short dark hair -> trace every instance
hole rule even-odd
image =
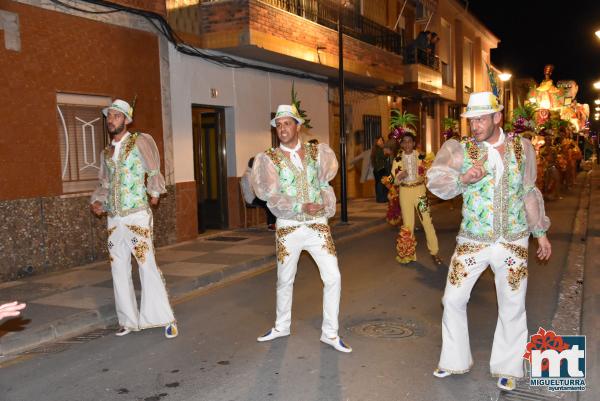
[[[417,135],[411,132],[405,132],[400,141],[401,141],[406,137],[410,137],[416,145],[417,139]]]

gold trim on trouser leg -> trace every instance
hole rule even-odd
[[[115,300],[115,307],[119,323],[123,327],[136,331],[139,330],[139,312],[132,279],[131,250],[126,237],[127,230],[123,224],[123,218],[119,216],[108,217],[108,223],[110,235],[108,239],[108,246],[111,264],[111,270]]]
[[[165,280],[163,274],[157,265],[152,241],[153,233],[152,227],[153,219],[151,212],[147,211],[143,211],[138,214],[133,215],[125,221],[128,232],[128,237],[131,250],[134,254],[138,262],[140,278],[142,289],[140,312],[140,320],[139,324],[140,328],[146,328],[166,326],[171,323],[175,322],[175,317],[169,301],[169,297]]]
[[[490,265],[494,271],[498,308],[498,317],[490,360],[490,373],[506,377],[521,378],[524,374],[522,356],[528,340],[528,332],[525,306],[527,285],[527,255],[528,237],[514,241],[505,241],[494,243],[495,249],[494,256],[490,261]]]
[[[424,204],[423,197],[426,199],[426,190],[424,184],[420,184],[415,186],[401,186],[399,195],[403,221],[403,225],[407,228],[414,239],[415,213],[417,213],[424,229],[429,253],[436,256],[439,251],[439,247],[437,237],[430,214],[428,202]],[[416,253],[413,260],[416,260]]]

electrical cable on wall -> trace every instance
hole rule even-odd
[[[119,12],[125,12],[143,17],[146,20],[180,52],[189,56],[198,57],[215,64],[226,67],[233,68],[250,68],[270,73],[274,73],[312,80],[333,85],[337,85],[337,80],[324,77],[323,78],[312,75],[299,72],[256,64],[248,63],[229,56],[217,55],[201,50],[184,42],[177,34],[164,17],[157,13],[149,11],[141,10],[104,0],[81,0],[79,1],[111,9],[106,11],[88,10],[67,3],[63,0],[50,0],[51,2],[60,6],[80,12],[92,14],[107,14]],[[359,85],[351,84],[349,86],[355,89],[382,95],[388,95],[390,91],[381,90],[374,87],[363,87]]]

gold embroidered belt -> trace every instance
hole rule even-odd
[[[401,182],[400,185],[402,187],[414,187],[419,186],[424,184],[424,180],[419,180],[421,181],[418,181],[410,183],[405,183]]]

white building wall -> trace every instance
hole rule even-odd
[[[179,53],[170,45],[169,52],[170,63],[171,111],[172,115],[174,168],[175,182],[186,182],[194,180],[193,143],[191,109],[192,105],[203,105],[225,107],[226,121],[228,176],[242,176],[249,158],[271,146],[270,117],[271,112],[275,112],[278,104],[289,104],[291,100],[291,84],[295,81],[295,88],[303,108],[311,120],[312,129],[304,136],[304,140],[316,138],[321,142],[328,142],[329,133],[328,94],[327,85],[316,81],[303,79],[246,68],[242,69],[223,67],[197,58]],[[211,98],[211,89],[215,89],[219,92],[216,98]]]

